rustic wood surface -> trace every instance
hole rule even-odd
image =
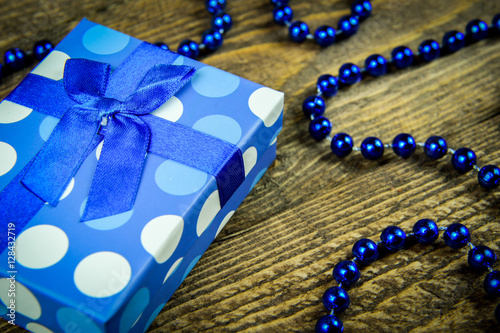
[[[326,313],[320,300],[324,290],[336,284],[330,275],[334,264],[352,256],[351,247],[360,237],[377,240],[384,227],[396,225],[408,231],[419,218],[434,218],[441,227],[460,221],[472,231],[472,242],[500,250],[499,191],[485,191],[478,185],[474,171],[462,176],[452,169],[449,156],[436,162],[427,159],[420,148],[412,158],[403,161],[388,150],[380,162],[364,160],[358,152],[342,160],[332,155],[327,142],[317,143],[310,138],[301,108],[304,98],[315,93],[315,80],[323,73],[335,74],[344,62],[362,64],[369,54],[378,53],[388,56],[393,46],[406,45],[415,50],[423,39],[440,39],[447,30],[463,30],[470,19],[480,18],[490,22],[494,14],[500,12],[500,0],[374,0],[373,16],[362,25],[357,35],[324,50],[312,43],[296,44],[288,40],[286,29],[272,23],[270,1],[229,0],[228,10],[235,22],[220,51],[200,59],[206,63],[286,93],[284,127],[278,141],[278,156],[274,166],[270,168],[153,323],[148,332],[244,331],[248,332],[313,331],[316,320]],[[430,64],[398,71],[376,79],[368,79],[328,100],[327,116],[334,122],[334,132],[344,131],[351,134],[357,146],[365,136],[379,136],[385,143],[401,132],[411,133],[419,142],[435,134],[445,137],[452,148],[469,147],[477,153],[479,165],[500,164],[500,37],[478,43]],[[484,275],[472,272],[467,265],[467,250],[449,250],[441,239],[431,246],[414,245],[410,249],[390,255],[363,269],[360,282],[350,292],[352,306],[339,316],[344,323],[346,332],[500,332],[500,326],[494,321],[494,311],[498,301],[487,297],[482,286]],[[210,20],[202,1],[170,0],[111,0],[106,2],[75,0],[18,0],[2,2],[0,14],[1,52],[13,46],[29,49],[35,41],[45,38],[58,42],[84,17],[146,41],[163,41],[172,46],[187,38],[199,39]],[[292,4],[296,17],[308,22],[313,28],[323,24],[335,25],[339,18],[349,12],[350,0],[293,0]],[[4,79],[0,86],[0,98],[4,97],[31,69],[27,69]],[[24,332],[2,320],[0,326],[1,332]]]

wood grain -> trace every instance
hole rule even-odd
[[[229,0],[228,11],[236,22],[219,51],[202,59],[206,63],[284,92],[286,96],[284,127],[278,141],[278,158],[152,324],[148,332],[281,332],[312,332],[317,319],[325,313],[321,300],[324,290],[335,284],[331,275],[334,264],[351,256],[351,248],[355,241],[365,236],[376,241],[384,227],[395,224],[408,231],[419,218],[433,218],[442,227],[459,221],[472,230],[472,242],[500,250],[499,191],[486,191],[478,186],[475,172],[461,175],[452,169],[449,156],[439,161],[428,160],[420,150],[406,161],[389,152],[378,162],[364,160],[359,153],[341,160],[332,155],[326,142],[316,143],[308,135],[308,123],[301,111],[302,100],[315,92],[315,80],[323,73],[335,74],[344,62],[362,64],[369,54],[378,53],[388,56],[393,46],[406,45],[415,50],[423,39],[441,39],[445,31],[462,30],[470,19],[480,18],[490,22],[494,14],[500,12],[500,1],[493,0],[373,0],[374,15],[362,25],[357,35],[323,50],[312,43],[296,44],[288,40],[286,30],[272,23],[270,1]],[[400,132],[411,133],[420,143],[433,134],[445,137],[452,148],[470,147],[478,154],[479,165],[500,164],[500,37],[478,43],[427,65],[420,65],[375,79],[368,79],[328,100],[327,116],[334,122],[334,132],[348,132],[358,145],[365,136],[377,136],[388,143]],[[487,297],[482,287],[484,275],[472,272],[467,265],[467,250],[449,250],[440,238],[433,246],[415,245],[405,251],[387,256],[363,269],[360,283],[350,290],[352,306],[339,316],[348,332],[497,332],[500,328],[493,318],[497,301]],[[149,42],[163,41],[173,46],[186,38],[197,39],[210,23],[202,1],[166,0],[107,1],[59,0],[2,1],[0,52],[14,46],[29,48],[37,40],[45,38],[58,42],[84,17]],[[294,14],[314,27],[324,24],[335,24],[341,16],[349,13],[350,0],[293,0]],[[4,97],[31,69],[27,69],[5,79],[0,86],[0,97]],[[4,332],[24,332],[1,321],[0,330]]]

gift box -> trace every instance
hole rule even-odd
[[[282,126],[283,94],[231,74],[162,49],[84,19],[21,83],[0,105],[0,197],[2,244],[0,259],[0,315],[10,322],[36,332],[144,332],[275,158],[277,136]]]

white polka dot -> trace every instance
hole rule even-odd
[[[184,63],[184,57],[180,55],[173,61],[172,65],[179,66],[183,65]]]
[[[82,38],[82,43],[85,48],[89,51],[96,54],[102,55],[106,55],[120,52],[122,50],[128,45],[130,38],[128,35],[122,33],[100,25],[96,25],[85,32]]]
[[[227,116],[223,115],[210,115],[200,119],[193,125],[193,129],[197,130],[204,133],[214,136],[225,141],[229,142],[233,144],[237,144],[241,137],[242,133],[241,127],[236,120]]]
[[[74,187],[75,183],[75,181],[73,177],[70,182],[61,196],[59,200],[63,200],[65,198],[71,193]]]
[[[6,124],[13,123],[17,122],[27,117],[32,111],[32,109],[26,107],[12,102],[5,100],[0,103],[0,123]]]
[[[96,156],[97,160],[99,160],[103,145],[104,141],[104,140],[100,142],[96,149]]]
[[[181,101],[177,97],[173,96],[165,103],[153,112],[151,113],[156,116],[170,121],[175,122],[182,116],[183,112],[183,105]]]
[[[248,174],[252,169],[255,165],[257,161],[257,149],[254,147],[249,147],[243,154],[243,160],[244,164],[245,176],[249,175]]]
[[[74,332],[83,333],[102,333],[102,331],[96,324],[92,319],[87,316],[82,312],[72,308],[64,307],[57,310],[56,317],[57,321],[63,332],[68,333],[76,333]]]
[[[217,236],[227,223],[233,215],[236,212],[234,211],[230,211],[223,220],[220,225],[217,231],[216,236],[217,238]]]
[[[163,283],[165,283],[168,278],[175,272],[182,261],[183,259],[183,257],[180,258],[174,262],[167,273],[164,279]]]
[[[285,95],[282,93],[266,87],[262,87],[253,92],[249,99],[248,104],[251,111],[264,122],[265,126],[269,127],[273,125],[279,117],[283,109],[284,103],[283,96]]]
[[[10,145],[4,142],[0,142],[0,176],[2,176],[8,172],[15,166],[17,159],[17,154],[15,149]]]
[[[200,69],[198,69],[190,82],[194,90],[201,95],[214,98],[226,96],[234,92],[238,88],[240,81],[239,77],[216,68],[207,66]]]
[[[41,123],[39,129],[39,133],[42,140],[47,141],[57,124],[58,124],[59,120],[58,118],[51,116],[47,116]]]
[[[147,223],[147,224],[143,229],[141,235],[141,242],[145,250],[152,255],[159,264],[163,263],[169,259],[177,247],[182,236],[184,225],[182,217],[175,215],[164,215],[156,218]]]
[[[36,323],[29,323],[28,325],[27,323],[26,329],[34,333],[52,333],[54,332],[44,326],[41,325]]]
[[[144,288],[139,289],[129,302],[123,312],[121,319],[120,318],[119,331],[121,333],[125,333],[129,331],[137,322],[141,316],[143,312],[149,303],[150,297],[150,292],[146,287],[142,287]]]
[[[32,72],[32,73],[52,79],[57,81],[63,78],[65,64],[66,60],[70,59],[70,56],[63,52],[58,51],[54,50],[47,55],[44,59]]]
[[[126,287],[130,280],[131,276],[131,267],[129,263],[124,257],[119,254],[112,252],[103,251],[92,254],[83,259],[77,266],[74,273],[74,281],[77,288],[84,294],[91,297],[100,298],[108,297],[116,294],[120,292]]]
[[[15,297],[11,298],[15,300],[15,311],[33,320],[37,320],[42,314],[42,310],[40,305],[37,299],[30,290],[29,290],[23,285],[17,281],[15,281],[15,285],[11,286],[13,281],[3,277],[0,281],[0,298],[4,304],[8,307],[10,305],[11,299],[8,295],[10,289],[15,289]]]
[[[208,197],[201,210],[197,222],[197,227],[196,229],[199,237],[207,228],[211,223],[217,214],[221,210],[220,203],[219,193],[217,189]]]
[[[274,137],[275,138],[271,141],[270,146],[274,145],[277,141],[277,137],[278,136]]]
[[[40,269],[49,267],[60,261],[66,255],[69,245],[69,241],[67,236],[64,231],[57,227],[50,225],[38,225],[24,230],[17,238],[16,243],[16,259],[19,264],[32,269]]]
[[[194,193],[200,190],[206,183],[208,178],[208,174],[202,171],[196,169],[171,160],[166,160],[158,167],[155,173],[155,181],[159,188],[165,192],[174,195],[186,195]]]
[[[110,230],[115,229],[123,225],[130,220],[134,212],[134,209],[118,214],[102,218],[92,220],[84,222],[85,225],[91,228],[98,230]],[[88,197],[83,202],[80,207],[80,216],[83,216],[84,211]]]

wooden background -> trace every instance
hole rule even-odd
[[[325,313],[321,300],[324,290],[335,284],[330,273],[336,262],[352,257],[351,248],[357,239],[366,237],[377,241],[381,231],[389,225],[397,225],[408,231],[419,218],[432,218],[442,227],[459,221],[470,228],[474,245],[484,244],[500,252],[499,191],[485,191],[478,185],[474,171],[462,176],[452,169],[449,156],[439,161],[428,160],[420,149],[408,160],[399,159],[389,150],[379,162],[364,160],[358,152],[342,160],[333,156],[326,141],[318,144],[310,138],[301,108],[304,98],[314,93],[317,76],[326,73],[335,74],[345,61],[360,64],[373,52],[388,56],[393,46],[406,45],[415,50],[423,39],[440,39],[447,30],[464,30],[468,21],[479,17],[490,23],[494,14],[500,12],[500,0],[373,0],[373,15],[354,37],[325,49],[312,43],[296,44],[288,40],[286,29],[273,24],[269,1],[229,0],[228,11],[236,22],[220,51],[200,59],[206,63],[284,92],[286,96],[284,126],[278,141],[278,158],[233,217],[150,327],[149,332],[245,331],[250,332],[313,331],[316,320]],[[334,122],[334,133],[342,131],[351,134],[357,146],[365,136],[378,136],[388,144],[399,132],[411,133],[420,143],[433,134],[444,136],[452,148],[469,147],[477,153],[479,165],[500,164],[500,37],[481,42],[430,64],[399,71],[376,79],[368,79],[328,100],[327,116]],[[487,298],[482,286],[484,274],[476,274],[467,266],[467,250],[449,250],[441,239],[431,246],[414,245],[411,249],[388,256],[363,269],[361,280],[350,292],[352,306],[340,316],[347,332],[499,332],[500,328],[494,321],[494,310],[499,301]],[[210,22],[203,1],[169,0],[111,0],[106,2],[75,0],[3,0],[0,9],[1,52],[13,46],[29,49],[35,41],[45,37],[57,43],[84,17],[149,42],[163,41],[174,47],[186,37],[198,40]],[[305,20],[313,28],[323,24],[336,25],[339,18],[349,12],[351,0],[292,0],[291,4],[298,18]],[[5,79],[0,86],[0,97],[4,97],[31,69],[27,69]],[[23,332],[1,320],[0,331]]]

